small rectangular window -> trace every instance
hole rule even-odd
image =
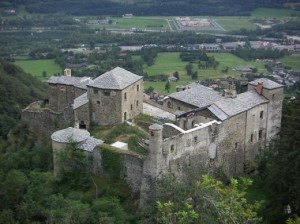
[[[133,109],[133,105],[131,103],[130,108],[132,111]]]
[[[140,106],[139,105],[139,101],[136,101],[136,107]]]
[[[109,91],[105,91],[104,94],[104,96],[110,96],[110,92]]]
[[[263,119],[263,117],[264,111],[260,111],[260,118]]]
[[[126,102],[127,98],[127,93],[124,93],[124,99]]]
[[[171,145],[170,149],[172,153],[173,151],[174,153],[174,145]]]
[[[97,104],[100,104],[100,101],[97,101]]]
[[[178,106],[178,110],[181,110],[181,108],[182,107]]]
[[[259,130],[259,137],[258,135],[260,141],[261,139],[262,141],[262,130]]]
[[[235,149],[237,149],[238,145],[237,141],[235,144]]]
[[[250,141],[253,142],[253,134],[251,134],[251,136]]]
[[[197,143],[198,139],[197,141],[197,136],[195,136],[194,139],[194,143]]]
[[[98,90],[97,89],[93,89],[94,93],[94,94],[98,94]]]
[[[137,85],[137,91],[139,91],[139,85]]]

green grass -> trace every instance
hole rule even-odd
[[[233,70],[230,68],[241,66],[249,66],[258,68],[258,73],[262,73],[267,74],[266,70],[263,63],[253,61],[249,62],[235,56],[235,55],[228,53],[208,53],[208,56],[214,56],[216,60],[220,63],[217,69],[210,68],[208,69],[198,69],[197,63],[193,63],[193,71],[198,71],[198,79],[201,80],[209,78],[212,79],[226,77],[230,76],[233,77],[238,77],[242,74]],[[175,92],[176,85],[183,85],[195,81],[190,78],[186,73],[185,67],[187,64],[187,62],[182,62],[179,56],[181,54],[178,52],[169,52],[165,53],[159,53],[157,57],[153,66],[147,67],[143,70],[150,75],[165,74],[170,76],[176,71],[178,71],[181,79],[177,82],[171,82],[171,87],[170,92]],[[151,86],[158,92],[166,93],[165,88],[165,82],[154,82],[146,81],[144,85],[145,89]],[[227,67],[229,67],[228,73],[221,73]]]
[[[239,30],[242,28],[244,28],[250,30],[256,29],[256,25],[250,22],[250,17],[246,17],[230,16],[222,16],[218,17],[211,17],[217,22],[224,28],[227,32],[235,30]]]
[[[283,63],[285,66],[289,66],[294,69],[300,69],[300,55],[290,55],[292,56],[285,57],[281,59],[278,60]]]
[[[279,18],[290,17],[294,15],[295,16],[300,16],[300,11],[297,11],[288,9],[284,9],[266,8],[258,8],[252,13],[252,17],[269,18]]]
[[[14,64],[22,68],[26,73],[30,73],[30,74],[39,78],[43,78],[43,71],[45,71],[47,72],[47,76],[49,77],[57,73],[62,74],[62,70],[58,64],[57,65],[53,59],[44,59],[42,60],[22,60],[14,62]]]
[[[144,30],[144,29],[157,30],[170,30],[169,26],[165,18],[161,17],[143,17],[123,18],[114,18],[116,17],[110,19],[113,20],[111,21],[116,22],[116,25],[91,25],[89,26],[95,29],[100,28],[121,29],[132,29],[132,28]]]
[[[178,55],[181,53],[175,52],[169,52],[165,53],[158,53],[158,55],[155,60],[155,64],[153,66],[147,67],[144,70],[144,72],[148,73],[148,75],[156,75],[161,74],[163,73],[167,75],[172,75],[175,71],[179,71],[177,72],[181,73],[185,72],[185,67],[187,63],[186,62],[182,62]]]

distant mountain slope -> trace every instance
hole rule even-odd
[[[28,104],[38,99],[43,99],[46,95],[47,90],[46,89],[47,86],[40,81],[33,77],[14,65],[0,60],[0,137],[5,137],[10,129],[19,121],[21,109],[25,108]]]
[[[253,0],[249,1],[237,0],[216,0],[212,1],[202,0],[142,0],[126,1],[106,0],[63,0],[59,1],[55,0],[13,0],[12,3],[16,5],[24,4],[27,10],[31,13],[58,13],[56,12],[75,15],[114,15],[119,16],[128,13],[141,16],[144,15],[155,16],[153,15],[169,16],[174,15],[178,16],[195,15],[250,15],[251,11],[258,7],[282,7],[285,0]]]

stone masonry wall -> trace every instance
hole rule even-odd
[[[106,90],[88,87],[88,92],[90,111],[90,116],[91,122],[94,122],[102,126],[110,125],[114,125],[122,123],[122,112],[121,103],[122,95],[122,91],[110,90]]]
[[[141,80],[137,82],[124,89],[122,92],[122,99],[121,103],[122,103],[121,109],[122,107],[123,120],[124,122],[124,114],[126,111],[126,120],[132,119],[139,114],[143,112],[143,92],[144,90],[143,85],[143,81]],[[126,95],[126,100],[125,97],[125,93]]]
[[[89,106],[88,102],[87,104],[83,105],[78,108],[77,107],[74,111],[74,115],[75,127],[77,127],[79,128],[81,123],[83,122],[86,126],[87,131],[90,127]]]
[[[53,111],[48,108],[40,108],[41,102],[35,102],[31,104],[21,112],[21,117],[22,121],[23,121],[29,125],[29,127],[43,134],[48,137],[54,132],[60,129],[65,128],[71,126],[73,126],[74,120],[73,112],[72,108],[64,108],[66,109],[62,111],[64,112],[58,113]]]

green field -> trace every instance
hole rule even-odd
[[[211,17],[217,22],[224,28],[227,32],[235,30],[239,30],[243,28],[250,30],[256,29],[257,26],[249,21],[251,18],[252,17],[247,17],[229,16],[222,16],[218,17]]]
[[[53,59],[45,59],[43,60],[21,60],[14,62],[14,64],[22,68],[25,72],[30,73],[30,74],[39,78],[43,78],[43,71],[46,71],[48,77],[49,77],[55,74],[62,74],[62,70],[58,64],[57,65]]]
[[[266,8],[258,8],[252,13],[252,17],[269,18],[277,18],[277,19],[286,17],[297,16],[299,17],[300,15],[300,11],[297,11],[288,9],[284,9]]]
[[[240,73],[233,71],[230,68],[227,74],[220,72],[227,67],[231,68],[241,66],[250,66],[258,68],[258,72],[262,72],[265,73],[266,71],[263,64],[258,62],[249,62],[242,59],[232,54],[228,53],[208,53],[208,56],[214,56],[215,58],[220,64],[217,69],[198,69],[197,63],[192,64],[194,68],[193,70],[198,72],[201,78],[201,79],[210,78],[217,78],[227,76],[231,76],[235,77],[240,75]],[[161,74],[172,75],[177,70],[184,80],[186,76],[185,66],[189,63],[181,61],[179,52],[168,52],[166,53],[159,53],[155,61],[154,65],[149,67],[145,67],[144,72],[148,73],[148,75],[156,75]],[[189,80],[189,77],[186,79]]]
[[[116,23],[115,25],[108,25],[110,24],[104,25],[100,24],[94,25],[88,25],[91,27],[95,29],[103,28],[112,29],[138,29],[142,30],[146,29],[153,30],[170,30],[170,28],[167,22],[165,17],[143,17],[123,18],[117,18],[113,17],[115,18],[110,18],[113,22],[117,22]]]
[[[209,68],[211,69],[198,69],[197,63],[193,63],[193,71],[198,71],[198,79],[201,80],[209,78],[212,79],[226,77],[230,76],[233,77],[239,77],[242,73],[231,70],[232,67],[247,66],[255,67],[258,69],[258,73],[268,74],[264,67],[263,63],[253,61],[249,62],[235,56],[235,55],[228,53],[208,53],[209,56],[214,56],[215,58],[220,64],[217,69]],[[170,76],[176,71],[178,71],[181,79],[177,82],[171,82],[171,92],[175,92],[175,85],[181,85],[186,84],[193,81],[186,73],[185,66],[189,63],[185,62],[182,62],[179,56],[181,54],[178,52],[169,52],[165,53],[159,53],[157,57],[153,66],[147,67],[144,68],[144,72],[151,76],[152,75],[165,74]],[[161,92],[165,92],[164,87],[166,82],[145,82],[145,88],[148,88],[150,86],[154,87],[155,90]],[[228,73],[221,73],[227,67],[229,67]]]
[[[287,57],[286,57],[279,60],[281,62],[286,66],[288,66],[294,69],[300,69],[300,55],[292,55]]]

